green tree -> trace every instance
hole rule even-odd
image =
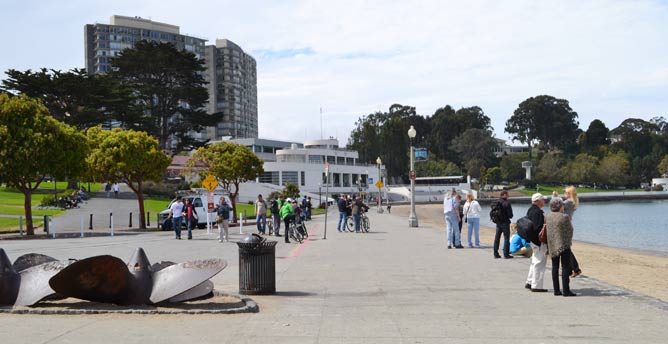
[[[514,153],[505,155],[501,159],[500,164],[502,179],[508,181],[522,181],[525,177],[525,170],[522,166],[522,162],[529,160],[528,153]],[[532,162],[537,165],[537,161]]]
[[[47,175],[62,179],[66,177],[76,178],[84,172],[86,166],[85,159],[88,149],[86,138],[72,127],[56,120],[48,114],[48,110],[39,101],[23,95],[12,97],[3,93],[0,97],[0,180],[17,189],[24,195],[24,206],[28,235],[34,235],[34,230],[32,218],[32,195]]]
[[[564,160],[561,154],[555,153],[548,153],[543,156],[540,161],[537,167],[537,171],[536,176],[539,182],[546,183],[550,183],[561,182],[563,178],[561,174],[561,168],[564,163]]]
[[[187,164],[188,172],[194,171],[196,167],[205,166],[206,170],[199,172],[200,179],[204,179],[208,174],[212,174],[229,194],[235,214],[237,214],[236,207],[236,203],[240,184],[249,180],[253,180],[263,173],[263,162],[246,146],[228,142],[220,142],[197,149]]]
[[[593,153],[597,151],[600,146],[610,144],[609,133],[610,131],[601,120],[595,119],[590,124],[580,142],[581,146],[583,146],[585,152]]]
[[[547,95],[542,95],[529,98],[522,102],[507,121],[505,131],[512,135],[513,140],[527,144],[531,156],[531,151],[534,141],[538,141],[548,150],[559,148],[564,149],[573,144],[580,134],[578,127],[578,114],[571,109],[568,101],[564,99],[560,99]]]
[[[568,183],[575,183],[579,184],[584,183],[588,184],[593,183],[596,179],[596,174],[599,162],[599,158],[583,153],[577,155],[574,160],[568,162],[562,169],[562,176],[566,176]],[[562,182],[566,180],[561,179]]]
[[[665,175],[668,174],[668,155],[665,155],[661,161],[658,166],[658,170],[661,175]]]
[[[597,172],[599,182],[608,185],[619,186],[626,185],[629,177],[630,163],[623,155],[624,154],[611,154],[603,158],[600,163]]]
[[[454,151],[458,153],[461,159],[465,164],[472,160],[477,160],[485,164],[489,164],[495,160],[494,149],[498,146],[491,133],[491,132],[483,129],[471,128],[466,130],[460,135],[455,138],[452,145]]]
[[[300,191],[299,187],[295,184],[294,184],[287,182],[284,187],[281,193],[284,199],[289,198],[295,199],[295,201],[298,197],[299,199]]]
[[[461,174],[462,172],[461,168],[454,163],[452,162],[448,162],[446,165],[444,173],[444,175],[449,176],[456,176]]]
[[[167,168],[171,162],[171,158],[159,149],[157,140],[145,132],[130,130],[124,130],[117,128],[110,131],[102,130],[100,126],[87,129],[87,133],[92,149],[87,159],[90,173],[94,180],[123,180],[137,196],[140,216],[140,228],[145,229],[146,225],[143,190],[144,182],[149,181],[160,182]]]
[[[436,160],[430,160],[422,162],[415,164],[416,175],[423,177],[430,177],[441,176],[445,175],[446,165],[444,161]]]
[[[172,44],[140,41],[132,48],[123,50],[117,58],[112,59],[112,77],[126,84],[137,98],[137,102],[145,115],[143,129],[153,136],[159,138],[159,148],[177,151],[205,146],[206,142],[193,139],[189,134],[192,131],[202,131],[207,126],[213,126],[221,120],[222,114],[207,114],[204,108],[208,100],[208,94],[203,76],[205,69],[203,61],[190,52],[177,50]],[[170,145],[170,138],[177,138],[176,147]]]
[[[502,177],[501,169],[498,167],[492,167],[486,171],[485,179],[487,183],[492,184],[499,184],[501,181],[501,175]]]
[[[11,69],[6,72],[8,77],[2,81],[2,89],[40,99],[53,117],[61,121],[74,126],[81,130],[102,124],[107,124],[111,121],[118,121],[124,128],[133,129],[141,129],[144,125],[140,110],[135,106],[135,99],[130,89],[107,75],[97,74],[89,74],[83,69],[75,69],[65,72],[43,68],[35,72],[28,70],[23,72]]]

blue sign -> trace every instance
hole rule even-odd
[[[372,177],[368,177],[367,180],[367,184],[372,185],[374,180]]]
[[[425,148],[415,148],[414,152],[415,154],[415,160],[416,162],[427,161],[427,149]]]

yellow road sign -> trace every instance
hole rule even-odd
[[[382,181],[377,181],[375,184],[376,187],[380,189],[381,188],[382,188],[384,184],[383,183]]]
[[[202,182],[202,185],[210,192],[214,190],[218,185],[218,182],[216,178],[212,175],[208,175]]]

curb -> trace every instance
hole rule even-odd
[[[240,300],[245,305],[242,307],[223,309],[179,309],[178,303],[171,309],[159,309],[154,306],[141,306],[141,308],[127,309],[74,309],[55,306],[52,308],[14,307],[0,306],[0,314],[28,314],[51,315],[80,315],[103,314],[128,314],[151,315],[177,315],[184,314],[188,315],[211,314],[228,314],[255,313],[259,313],[259,307],[257,303],[250,298],[234,294],[223,293],[214,291],[214,296],[232,297]]]

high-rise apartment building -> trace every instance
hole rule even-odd
[[[180,28],[174,25],[152,21],[147,19],[114,15],[110,20],[110,24],[86,24],[84,29],[86,69],[88,73],[105,73],[111,70],[110,58],[117,56],[123,49],[132,48],[134,44],[142,40],[174,44],[177,49],[186,50],[205,60],[207,69],[204,73],[204,77],[208,84],[209,99],[207,109],[208,114],[223,113],[223,120],[214,127],[208,127],[206,133],[190,133],[195,139],[219,140],[227,135],[233,138],[258,138],[257,88],[256,65],[254,58],[247,54],[236,44],[226,39],[216,40],[216,45],[205,46],[205,39],[180,34]]]
[[[219,141],[222,137],[243,138],[258,138],[257,76],[256,71],[256,62],[254,58],[242,50],[238,45],[227,39],[216,39],[216,45],[206,45],[205,50],[205,58],[207,69],[205,78],[208,82],[209,99],[208,108],[208,113],[223,113],[223,120],[214,128],[209,128],[209,137]]]
[[[153,41],[174,44],[177,49],[185,50],[193,53],[200,58],[204,56],[205,39],[182,35],[178,26],[158,22],[138,17],[130,17],[114,15],[110,20],[110,24],[87,24],[84,31],[85,41],[85,49],[86,69],[88,73],[104,73],[110,71],[110,58],[117,56],[124,49],[133,47],[140,40]]]

